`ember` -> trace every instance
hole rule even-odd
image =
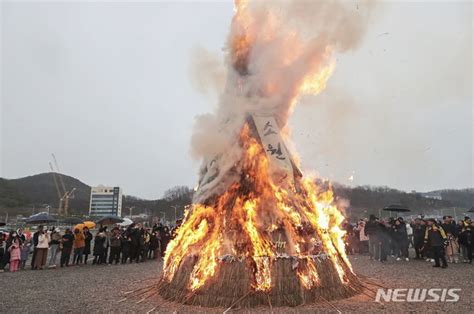
[[[255,7],[245,1],[237,1],[229,43],[230,49],[229,64],[231,68],[223,104],[219,113],[221,131],[233,145],[212,156],[206,156],[194,202],[174,240],[169,244],[164,261],[160,294],[171,300],[207,306],[231,306],[237,300],[250,306],[261,304],[286,305],[295,306],[303,303],[351,296],[359,290],[358,281],[346,256],[343,238],[346,233],[339,227],[345,218],[336,206],[330,186],[318,186],[312,178],[304,178],[286,145],[288,138],[282,136],[281,128],[286,128],[287,119],[301,94],[317,94],[323,90],[334,69],[333,49],[327,40],[307,42],[294,31],[281,27],[282,19],[271,6],[259,4]],[[281,61],[269,70],[258,66],[261,56],[267,56],[272,47],[281,48]],[[236,99],[238,104],[247,103],[243,108],[232,108],[232,101]],[[282,79],[281,74],[287,75],[290,79]]]

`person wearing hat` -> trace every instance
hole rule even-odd
[[[445,255],[445,247],[447,243],[448,239],[443,229],[437,224],[435,219],[428,220],[428,224],[426,229],[424,241],[425,245],[430,245],[433,255],[436,264],[432,267],[439,267],[446,268],[448,267],[447,262]],[[442,263],[442,267],[440,264],[440,259]]]

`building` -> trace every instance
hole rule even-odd
[[[122,212],[122,191],[120,187],[107,187],[101,185],[91,188],[90,204],[89,211],[89,216],[99,216],[114,215],[121,216]]]
[[[436,200],[441,200],[443,199],[441,194],[438,192],[428,192],[426,193],[421,193],[421,194],[424,198]]]

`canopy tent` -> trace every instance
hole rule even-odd
[[[43,224],[57,222],[57,220],[55,219],[47,213],[46,212],[42,212],[37,214],[36,214],[29,217],[26,221],[27,224]]]

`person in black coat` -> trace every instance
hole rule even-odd
[[[146,248],[146,242],[145,238],[146,236],[146,232],[144,228],[142,226],[138,231],[138,245],[136,261],[137,263],[140,262],[144,262],[147,249]]]
[[[379,231],[380,229],[378,219],[374,216],[376,215],[370,215],[369,220],[366,224],[364,230],[365,234],[369,239],[369,249],[370,259],[379,260],[380,258],[380,250],[379,235]]]
[[[414,245],[416,256],[415,260],[416,259],[423,259],[424,257],[424,253],[422,249],[423,248],[425,232],[426,228],[425,221],[420,218],[416,218],[413,224],[411,225],[413,230],[413,235]]]
[[[140,257],[140,233],[139,226],[134,226],[131,230],[130,234],[131,240],[131,245],[130,258],[131,262],[134,261],[138,261]]]
[[[402,218],[398,218],[398,219],[394,221],[393,225],[391,226],[392,230],[392,236],[394,251],[394,253],[398,261],[403,257],[408,261],[408,237],[407,233],[406,226]]]
[[[93,264],[100,264],[104,263],[105,251],[105,241],[107,240],[106,235],[103,228],[100,228],[94,239],[94,248],[93,252],[94,256]]]
[[[464,264],[465,263],[472,263],[472,259],[474,242],[473,237],[474,239],[474,228],[472,222],[472,221],[469,217],[465,217],[465,219],[463,222],[463,226],[460,232],[459,237],[459,243],[461,248],[461,252]]]
[[[123,264],[125,264],[130,257],[130,262],[132,262],[131,251],[132,244],[130,243],[132,242],[131,235],[131,228],[126,229],[123,233],[122,231],[121,242],[121,249],[122,253],[121,262]]]
[[[1,267],[2,271],[4,267],[10,263],[10,251],[9,249],[10,247],[13,243],[13,238],[16,237],[17,237],[17,233],[14,231],[10,231],[10,232],[6,241],[5,242],[5,250],[3,256],[3,260],[1,261],[0,262],[2,265],[2,269]]]
[[[161,235],[160,233],[161,241],[161,253],[162,257],[164,257],[166,250],[168,244],[171,239],[171,236],[169,228],[165,226],[163,229],[163,233]]]
[[[44,232],[43,231],[44,227],[41,225],[37,228],[39,229],[33,234],[33,247],[34,245],[33,253],[32,257],[31,264],[32,269],[36,269],[34,265],[35,265],[35,261],[37,252],[37,248],[36,247],[38,244],[39,235]]]
[[[444,249],[447,244],[448,239],[443,229],[438,225],[434,219],[430,219],[428,222],[427,228],[425,232],[425,236],[424,243],[429,245],[432,251],[434,257],[435,263],[434,267],[438,267],[447,268],[447,262]],[[442,267],[440,264],[440,259],[442,263]]]
[[[390,252],[390,244],[391,230],[391,226],[389,222],[386,222],[382,219],[381,219],[378,226],[379,228],[378,235],[379,233],[380,254],[380,261],[385,263]]]
[[[83,253],[84,259],[84,264],[87,264],[88,256],[90,253],[91,255],[91,243],[93,239],[93,235],[92,234],[87,227],[84,227],[83,231],[85,238],[85,245]]]
[[[159,240],[156,232],[153,231],[150,236],[150,241],[148,249],[148,259],[155,259],[157,258],[157,254],[156,253],[159,247]]]
[[[65,229],[65,233],[62,237],[61,242],[62,248],[60,262],[60,266],[62,267],[66,266],[67,267],[69,266],[70,256],[72,251],[74,239],[74,235],[72,233],[70,229]]]

